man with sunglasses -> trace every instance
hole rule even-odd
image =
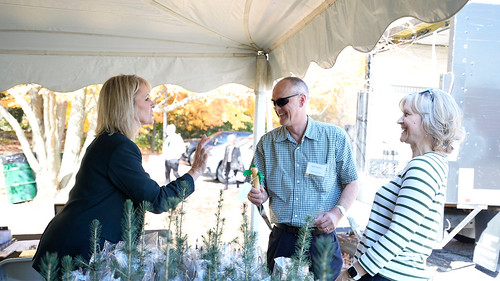
[[[338,223],[355,200],[358,192],[357,173],[351,150],[346,133],[339,127],[313,120],[306,112],[309,97],[308,88],[304,81],[295,77],[286,77],[277,83],[273,89],[272,100],[276,114],[278,115],[281,126],[265,134],[260,140],[256,148],[253,163],[264,176],[261,190],[252,189],[247,198],[254,204],[260,205],[269,199],[271,222],[275,224],[270,235],[267,253],[267,262],[269,269],[273,270],[276,257],[293,257],[300,227],[305,225],[308,215],[313,218],[313,226],[311,246],[309,256],[312,262],[311,268],[315,268],[315,257],[319,252],[314,242],[320,237],[328,237],[332,240],[333,256],[330,266],[332,273],[329,279],[334,281],[340,273],[343,261],[335,230]]]

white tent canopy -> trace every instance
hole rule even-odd
[[[426,22],[436,22],[448,18],[458,11],[467,1],[463,0],[308,0],[50,0],[0,0],[0,91],[22,83],[37,83],[55,91],[72,91],[87,85],[102,83],[109,77],[119,74],[137,74],[149,80],[153,86],[165,83],[180,85],[192,91],[206,91],[227,83],[239,83],[252,88],[292,73],[301,77],[305,74],[310,62],[314,61],[324,68],[332,67],[339,52],[349,45],[358,50],[367,52],[372,49],[389,24],[400,17],[411,16]],[[260,53],[264,59],[262,64],[257,62]]]
[[[427,22],[437,22],[449,18],[464,6],[468,0],[221,0],[0,0],[0,92],[18,84],[36,83],[54,91],[73,91],[88,85],[104,83],[109,77],[120,74],[137,74],[147,79],[154,86],[167,83],[179,85],[191,91],[207,91],[227,83],[239,83],[254,89],[256,94],[255,106],[254,137],[255,142],[264,133],[266,94],[274,80],[288,75],[304,76],[309,65],[313,61],[325,68],[332,68],[338,55],[347,45],[366,52],[373,48],[386,28],[395,20],[408,16]],[[257,229],[257,211],[252,207],[252,229]]]

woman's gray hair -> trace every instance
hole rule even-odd
[[[409,94],[402,98],[400,102],[400,109],[408,102],[413,112],[418,113],[422,118],[424,131],[433,138],[433,151],[440,151],[450,154],[453,150],[453,143],[460,140],[464,137],[465,131],[462,125],[462,120],[463,116],[462,111],[451,95],[439,89],[430,89],[423,91]]]
[[[97,119],[96,136],[106,133],[110,135],[119,132],[131,139],[135,139],[140,122],[135,107],[135,97],[139,91],[141,84],[151,88],[149,82],[143,78],[136,75],[120,75],[110,78],[104,83],[101,89],[97,106],[97,111],[98,115]]]

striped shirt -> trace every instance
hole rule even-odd
[[[355,257],[371,276],[378,274],[390,280],[428,280],[432,273],[426,268],[426,259],[430,255],[440,233],[444,204],[448,170],[447,157],[432,151],[420,156],[413,158],[394,180],[381,187],[376,194],[367,226],[356,252]]]
[[[332,209],[340,197],[343,185],[355,181],[358,177],[350,145],[345,132],[339,127],[329,124],[318,122],[309,117],[306,131],[299,145],[284,126],[279,127],[265,134],[260,140],[257,146],[253,162],[260,172],[264,175],[263,184],[269,195],[270,214],[271,222],[276,223],[284,223],[294,226],[302,226],[305,222],[308,215],[315,217]],[[323,173],[306,173],[308,165],[319,164],[318,166],[325,169]]]

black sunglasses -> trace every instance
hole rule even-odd
[[[272,101],[274,106],[277,106],[282,107],[286,105],[289,101],[289,98],[291,98],[302,94],[300,93],[299,93],[285,97],[277,99],[276,101],[272,99],[270,100]]]
[[[432,89],[428,89],[426,90],[425,90],[421,92],[419,92],[419,94],[424,95],[428,94],[430,97],[432,102],[434,102],[434,95],[432,91]]]

